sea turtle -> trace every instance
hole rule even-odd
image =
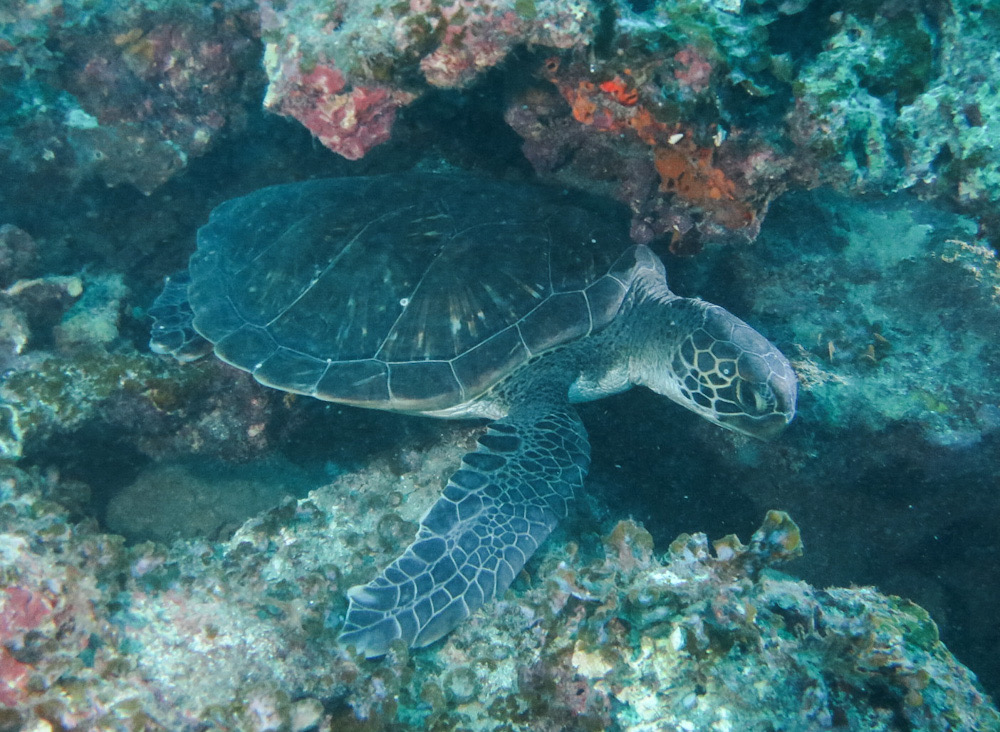
[[[719,306],[671,293],[661,263],[648,247],[629,243],[627,210],[617,203],[577,192],[484,180],[464,174],[410,174],[318,180],[269,187],[220,205],[200,230],[188,274],[171,278],[153,308],[152,350],[188,360],[213,349],[218,358],[250,373],[263,385],[344,404],[447,418],[472,417],[493,420],[422,519],[414,542],[369,584],[352,588],[341,639],[369,656],[382,655],[396,638],[418,648],[441,638],[479,607],[503,592],[567,510],[589,467],[589,447],[585,429],[573,405],[644,385],[723,427],[767,439],[793,418],[798,383],[786,358],[758,332]]]

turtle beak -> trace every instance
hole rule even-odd
[[[724,393],[739,406],[739,411],[727,413],[717,411],[715,417],[720,425],[763,440],[770,440],[780,434],[794,418],[797,396],[797,379],[786,359],[774,349],[766,377],[759,380],[736,379]]]
[[[786,428],[794,416],[794,411],[792,414],[772,413],[755,417],[743,414],[722,417],[717,420],[718,424],[729,429],[766,441],[774,439]]]

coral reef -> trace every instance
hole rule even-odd
[[[401,647],[381,661],[363,661],[336,645],[335,634],[344,606],[341,590],[399,551],[420,512],[438,491],[440,471],[456,457],[454,448],[435,447],[413,456],[419,465],[398,477],[384,464],[347,476],[254,518],[224,543],[189,540],[165,549],[146,543],[129,549],[85,524],[74,526],[48,497],[54,485],[9,468],[0,486],[0,544],[8,561],[0,613],[4,722],[7,726],[46,723],[66,729],[444,729],[509,726],[514,729],[771,729],[776,720],[797,720],[802,728],[838,727],[862,730],[995,730],[1000,717],[964,668],[945,650],[928,615],[914,604],[866,589],[816,590],[769,568],[801,552],[798,530],[784,514],[770,513],[747,547],[731,536],[709,545],[704,535],[680,536],[661,560],[654,555],[651,536],[633,522],[621,522],[587,551],[584,544],[549,542],[532,572],[539,580],[534,587],[522,580],[492,613],[479,613],[441,644],[410,655]]]
[[[127,434],[130,447],[149,457],[207,452],[216,457],[247,457],[270,444],[264,426],[281,399],[258,393],[244,393],[249,384],[213,363],[182,370],[175,363],[121,345],[119,329],[123,298],[129,296],[120,274],[94,274],[79,276],[54,276],[18,281],[0,293],[0,340],[4,370],[0,388],[0,458],[18,458],[28,451],[44,451],[62,437],[91,433],[96,444],[111,444]],[[234,390],[245,410],[241,418],[222,404],[234,398]]]
[[[301,121],[328,147],[353,160],[389,138],[396,111],[436,87],[462,89],[505,60],[517,45],[537,50],[492,93],[506,96],[506,121],[524,140],[524,154],[540,175],[617,197],[633,206],[635,240],[670,237],[676,251],[695,251],[705,239],[753,239],[771,200],[788,188],[827,183],[852,192],[888,192],[915,186],[952,197],[981,214],[1000,196],[991,133],[993,97],[987,91],[1000,75],[990,50],[1000,29],[993,13],[972,2],[908,7],[895,2],[851,2],[835,13],[822,3],[661,2],[639,11],[624,2],[600,10],[583,2],[569,6],[543,2],[385,3],[356,0],[330,8],[308,0],[260,4],[270,85],[265,105]]]
[[[329,148],[354,161],[390,138],[397,112],[436,89],[468,90],[483,83],[486,70],[501,70],[479,93],[506,107],[506,121],[524,140],[524,154],[542,176],[619,197],[634,208],[634,239],[671,238],[676,251],[696,251],[706,239],[753,239],[771,200],[788,188],[830,183],[846,191],[890,192],[913,186],[952,198],[996,228],[990,206],[1000,195],[992,126],[996,118],[994,87],[1000,71],[992,52],[1000,27],[995,12],[969,0],[910,6],[893,1],[852,0],[834,12],[822,2],[744,2],[698,0],[597,5],[589,0],[509,0],[315,1],[232,0],[207,8],[179,1],[102,6],[92,13],[78,0],[54,4],[18,3],[0,16],[0,61],[13,79],[11,101],[0,113],[0,148],[11,173],[57,174],[75,181],[97,172],[109,183],[128,182],[149,193],[210,147],[225,128],[239,128],[262,85],[261,58],[267,79],[266,108],[298,120]]]
[[[997,145],[1000,15],[992,4],[965,0],[907,3],[896,0],[653,0],[597,3],[586,0],[338,0],[10,1],[0,9],[0,174],[11,183],[0,195],[0,730],[91,729],[725,729],[1000,730],[996,709],[939,638],[995,693],[1000,687],[996,614],[1000,393],[995,376],[1000,289]],[[632,208],[632,238],[682,255],[666,262],[677,292],[720,302],[761,328],[794,358],[802,383],[799,417],[781,441],[763,446],[698,423],[639,393],[583,409],[596,449],[587,494],[506,596],[433,647],[367,662],[336,643],[348,586],[364,582],[399,551],[474,437],[467,427],[392,420],[277,394],[211,360],[182,367],[142,351],[153,283],[183,264],[194,230],[214,203],[266,184],[318,175],[361,174],[459,163],[510,178],[526,175],[615,197]],[[776,505],[797,517],[809,546],[790,578],[770,565],[796,555],[797,532],[786,518],[772,513],[748,545],[679,532],[750,533],[749,521]],[[293,118],[339,155],[355,161],[396,135],[395,143],[359,162],[333,161],[295,125],[256,114],[267,83],[266,108]]]
[[[582,47],[592,38],[598,11],[589,0],[457,0],[449,3],[436,0],[418,0],[385,3],[380,0],[355,0],[334,5],[314,0],[260,0],[262,36],[266,46],[264,64],[270,80],[264,106],[300,120],[325,146],[349,159],[358,159],[375,146],[389,139],[397,109],[414,101],[430,88],[461,88],[469,85],[481,72],[502,62],[517,44],[527,43],[555,48]]]
[[[288,421],[303,410],[211,360],[183,367],[135,350],[121,339],[133,297],[117,275],[86,273],[15,280],[6,290],[10,311],[24,313],[25,339],[3,381],[4,408],[22,428],[17,443],[25,464],[44,467],[44,477],[11,471],[12,505],[2,547],[57,532],[53,558],[80,552],[89,563],[48,573],[83,583],[90,610],[77,607],[73,587],[47,596],[29,576],[8,601],[10,727],[42,719],[54,726],[209,728],[487,727],[544,723],[553,728],[700,728],[764,729],[774,714],[809,725],[870,729],[993,729],[995,710],[937,638],[937,630],[924,611],[904,600],[860,589],[821,591],[765,568],[768,551],[783,559],[796,547],[795,531],[774,516],[748,550],[729,538],[711,553],[704,537],[682,539],[661,561],[644,529],[578,517],[549,545],[493,613],[478,614],[440,645],[413,654],[398,648],[387,661],[363,662],[335,644],[348,586],[364,581],[411,539],[415,524],[472,438],[450,427],[459,446],[423,448],[382,427],[401,456],[376,460],[299,500],[285,502],[228,535],[237,519],[216,491],[231,489],[239,470],[221,462],[211,477],[169,468],[185,452],[245,461],[289,442]],[[647,397],[647,412],[622,414],[612,427],[587,419],[595,434],[640,419],[650,436],[642,455],[656,488],[641,501],[674,514],[682,504],[688,526],[714,525],[690,516],[694,502],[662,494],[665,479],[704,492],[706,481],[662,465],[660,435],[670,435],[679,464],[697,463],[753,496],[756,509],[791,504],[780,488],[799,495],[804,514],[822,535],[820,560],[848,567],[848,549],[906,557],[963,510],[995,515],[994,507],[957,494],[947,510],[934,511],[908,493],[905,532],[888,519],[871,538],[871,507],[885,504],[883,495],[839,495],[859,481],[847,468],[863,455],[880,464],[907,442],[906,466],[921,465],[932,449],[967,450],[995,438],[992,332],[1000,283],[994,254],[976,240],[973,222],[906,198],[863,204],[821,191],[778,200],[754,249],[708,248],[696,262],[705,267],[700,283],[688,273],[685,285],[722,302],[728,297],[787,348],[801,344],[802,417],[782,444],[763,448],[692,425]],[[83,483],[65,453],[93,448],[95,434],[135,458],[163,460],[122,481],[98,463]],[[171,546],[139,544],[129,549],[60,509],[99,517],[136,541],[186,536]],[[979,556],[951,559],[949,575],[966,577],[964,592],[992,581]],[[307,429],[359,455],[367,438],[317,420]],[[592,488],[611,505],[638,490],[617,476],[602,487],[599,468]],[[834,491],[832,454],[842,451],[845,469]],[[105,513],[87,502],[87,490],[110,496]],[[158,489],[179,484],[170,501],[148,502]],[[927,334],[917,348],[895,345],[907,334]],[[202,514],[179,532],[176,518],[186,510]],[[48,550],[43,539],[34,542],[41,575]],[[830,515],[860,513],[862,526]],[[895,441],[890,430],[899,424],[913,427]],[[919,576],[908,589],[917,592],[932,582]],[[912,398],[931,387],[938,401]],[[79,636],[67,625],[82,612]],[[902,472],[896,490],[911,488]],[[148,518],[127,524],[124,513]],[[15,271],[32,274],[29,260]]]
[[[544,86],[527,89],[508,106],[507,121],[525,140],[525,154],[539,172],[581,187],[599,187],[631,204],[636,215],[633,236],[640,241],[667,234],[676,251],[691,251],[703,240],[755,236],[770,201],[787,188],[822,183],[853,192],[889,192],[916,185],[953,198],[984,214],[999,195],[994,149],[988,144],[995,100],[986,91],[1000,74],[990,49],[1000,31],[995,14],[974,3],[955,2],[951,8],[856,2],[833,14],[822,3],[714,3],[692,2],[657,3],[639,14],[621,6],[607,53],[566,53],[545,60],[538,75],[554,84],[566,104],[559,105]],[[973,69],[977,58],[990,59]]]
[[[645,243],[660,237],[669,238],[673,252],[694,252],[704,237],[753,239],[770,199],[782,190],[781,180],[789,167],[773,149],[750,137],[728,136],[720,123],[695,121],[690,113],[704,103],[705,83],[710,66],[690,45],[674,53],[652,54],[640,60],[628,58],[603,64],[598,72],[583,54],[572,60],[548,59],[543,66],[546,78],[556,89],[559,97],[542,87],[533,87],[516,97],[507,109],[504,119],[525,139],[524,153],[539,173],[582,188],[596,189],[627,202],[633,211],[632,239]],[[681,89],[651,89],[650,78],[669,78]],[[669,113],[662,110],[667,98],[673,106]]]
[[[324,480],[284,468],[269,472],[256,463],[205,469],[170,462],[152,464],[127,485],[113,485],[113,474],[98,471],[81,484],[58,445],[124,434],[128,449],[169,462],[187,453],[244,460],[285,441],[288,412],[278,399],[220,364],[186,365],[134,352],[106,333],[122,326],[120,299],[130,297],[114,276],[84,274],[80,278],[22,280],[8,288],[12,302],[37,289],[76,294],[49,306],[44,328],[37,320],[3,385],[6,407],[23,428],[19,444],[30,464],[61,465],[33,475],[5,467],[2,546],[8,591],[2,603],[4,724],[15,727],[39,721],[66,728],[293,729],[494,727],[505,724],[584,728],[764,728],[774,717],[859,729],[946,729],[946,719],[966,730],[993,729],[995,710],[940,642],[933,621],[914,604],[865,589],[819,591],[766,567],[798,553],[797,529],[773,514],[746,548],[730,537],[709,548],[705,536],[681,537],[661,561],[646,530],[628,521],[603,530],[585,514],[550,542],[494,613],[479,613],[441,644],[412,655],[400,647],[384,661],[361,661],[336,644],[348,586],[362,582],[410,540],[416,522],[474,436],[466,430],[430,425],[451,435],[436,447],[394,445],[393,455],[265,512],[227,538],[240,514],[229,510],[269,491],[297,493]],[[822,267],[859,267],[871,254],[860,246],[875,226],[841,200],[822,193],[812,206],[795,200],[775,218],[760,241],[788,269],[765,276],[745,254],[741,274],[774,287],[755,288],[757,317],[788,324],[785,337],[798,340],[830,310],[810,301],[788,302],[789,276],[848,280]],[[923,266],[936,277],[951,271],[954,300],[932,311],[943,317],[946,305],[974,323],[988,321],[997,291],[997,266],[987,250],[968,243],[969,223],[953,216],[887,204],[872,217],[896,238],[873,267]],[[892,415],[881,414],[878,390],[864,393],[875,418],[859,408],[832,413],[817,383],[804,384],[808,422],[872,434]],[[87,492],[109,492],[104,522],[139,543],[132,548],[69,516],[89,513]],[[857,308],[890,307],[918,277],[900,277],[900,290],[857,289]],[[824,361],[821,341],[810,355],[849,383],[847,368],[871,368],[861,344],[853,357]],[[722,443],[714,468],[747,458],[747,447],[728,451]],[[796,260],[784,251],[804,238],[815,243]],[[793,480],[785,470],[767,469],[768,482]],[[832,245],[802,226],[803,220],[828,233]],[[79,338],[56,338],[67,321]],[[140,542],[186,537],[169,547]],[[811,450],[808,443],[784,448],[796,455]],[[953,391],[961,397],[977,386],[971,381]],[[973,338],[981,326],[967,326],[962,337]],[[194,511],[200,520],[177,524]],[[859,317],[845,307],[847,323]]]
[[[121,434],[127,434],[129,445],[137,446],[143,455],[157,456],[186,450],[233,458],[245,457],[266,447],[270,440],[263,428],[280,400],[268,398],[242,379],[233,380],[218,366],[181,370],[161,360],[133,353],[109,353],[101,349],[85,348],[61,355],[33,352],[6,375],[0,388],[0,408],[5,414],[0,445],[4,445],[4,457],[16,457],[31,449],[41,450],[56,437],[92,431],[98,440],[103,435],[113,443]],[[239,418],[228,408],[230,399],[241,399],[246,411]]]
[[[817,172],[825,182],[836,181],[849,191],[888,191],[914,186],[952,198],[981,213],[1000,197],[1000,179],[994,174],[998,166],[996,149],[989,143],[997,117],[996,97],[988,92],[1000,73],[1000,62],[993,51],[1000,25],[996,11],[974,2],[958,1],[921,9],[885,4],[871,8],[857,2],[831,19],[831,32],[821,52],[802,69],[794,83],[796,108],[789,118],[789,132],[799,145],[812,151],[819,164]]]
[[[260,82],[256,66],[260,51],[254,39],[257,20],[250,3],[237,1],[206,5],[180,2],[92,3],[75,0],[40,2],[17,0],[0,8],[0,61],[7,99],[0,109],[0,163],[8,180],[36,175],[75,182],[97,173],[110,185],[127,182],[148,193],[184,168],[189,160],[204,153],[226,126],[239,126],[245,118],[249,91]]]
[[[1000,394],[992,368],[997,361],[998,275],[996,255],[978,234],[975,221],[909,195],[861,201],[823,190],[787,194],[773,204],[756,243],[751,248],[708,247],[694,260],[674,259],[668,266],[676,290],[721,302],[759,326],[791,357],[800,378],[799,413],[788,434],[766,447],[719,434],[678,418],[639,394],[594,413],[588,423],[594,445],[605,445],[607,463],[595,466],[589,485],[596,498],[641,518],[660,544],[688,525],[742,526],[743,518],[776,505],[793,514],[810,540],[808,555],[796,565],[795,574],[819,586],[856,582],[908,597],[926,607],[942,628],[948,646],[994,690],[1000,669],[993,661],[1000,638],[991,619],[1000,572],[988,558],[996,552],[993,528],[1000,519],[1000,501],[993,487],[1000,433]],[[621,435],[621,424],[636,419],[647,435],[670,435],[671,448]],[[669,476],[673,491],[664,499],[659,475]],[[624,498],[617,487],[623,480],[634,487]]]

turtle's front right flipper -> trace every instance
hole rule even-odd
[[[164,289],[146,313],[155,320],[151,329],[150,348],[154,353],[172,356],[182,363],[195,360],[212,351],[212,344],[197,333],[193,326],[193,312],[188,301],[189,273],[185,270],[165,278]]]
[[[566,515],[568,502],[582,485],[589,465],[589,446],[583,424],[571,406],[563,405],[546,409],[528,408],[512,410],[509,416],[491,424],[475,452],[464,455],[462,467],[450,479],[444,493],[423,518],[414,543],[370,584],[351,588],[341,641],[370,657],[384,654],[393,640],[402,638],[409,646],[422,647],[442,637],[483,604],[503,593],[559,520]]]

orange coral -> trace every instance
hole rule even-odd
[[[677,145],[659,146],[654,151],[654,164],[661,178],[660,191],[671,192],[711,213],[716,222],[732,230],[749,226],[755,219],[754,211],[747,202],[737,199],[737,185],[719,168],[713,164],[714,150],[710,148],[701,148],[684,138]]]
[[[601,90],[613,96],[618,103],[630,107],[635,106],[639,99],[638,91],[625,83],[617,74],[613,79],[601,83],[599,87]]]
[[[573,117],[580,123],[589,125],[593,123],[594,117],[594,113],[597,108],[597,104],[591,97],[594,87],[592,83],[588,81],[580,81],[576,89],[571,89],[569,93],[564,95],[571,104]]]
[[[696,202],[727,200],[734,200],[736,191],[735,184],[719,169],[712,165],[713,150],[706,148],[699,148],[692,143],[683,144],[687,141],[683,140],[679,144],[659,147],[655,150],[654,157],[655,166],[661,178],[660,190],[667,192],[674,192],[686,199]]]
[[[647,108],[641,106],[636,108],[634,114],[629,118],[628,123],[629,127],[633,129],[641,140],[646,144],[654,147],[658,145],[660,139],[665,137],[668,132],[668,127],[663,123],[657,120]]]
[[[706,212],[720,225],[733,230],[745,227],[754,221],[755,215],[751,206],[741,198],[737,186],[715,162],[716,147],[699,147],[693,140],[693,134],[679,124],[669,125],[657,119],[647,106],[641,103],[641,97],[630,68],[598,84],[586,78],[567,79],[567,70],[556,56],[544,61],[544,71],[570,105],[573,117],[577,122],[597,130],[620,133],[630,130],[651,150],[655,167],[660,177],[660,191],[672,194]],[[678,60],[695,67],[700,58],[689,54]]]

